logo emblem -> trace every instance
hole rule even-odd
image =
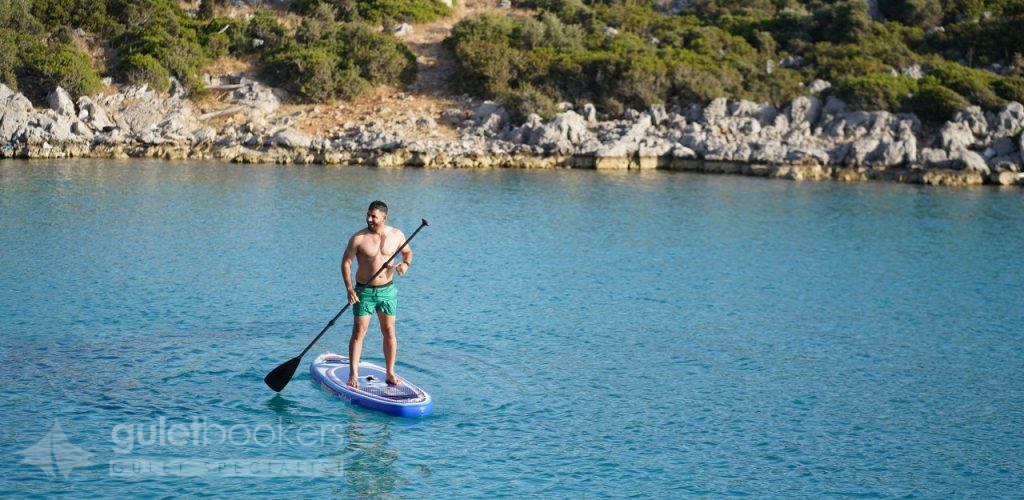
[[[61,474],[66,480],[74,468],[91,465],[90,459],[94,454],[72,444],[64,433],[56,418],[52,427],[48,434],[32,446],[18,453],[25,457],[21,463],[35,465],[41,469],[51,478],[56,478],[56,474]]]

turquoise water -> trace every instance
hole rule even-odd
[[[884,184],[805,183],[656,172],[403,170],[175,163],[170,162],[0,162],[0,386],[4,394],[0,495],[85,497],[169,496],[456,497],[515,496],[538,497],[1016,497],[1024,486],[1024,305],[1024,194],[1018,189],[950,189]],[[435,415],[424,419],[396,419],[350,406],[316,387],[306,371],[316,352],[344,350],[350,319],[347,313],[307,355],[297,376],[279,396],[262,384],[266,372],[300,353],[344,303],[338,263],[347,236],[362,226],[367,203],[379,197],[391,203],[391,222],[409,233],[425,218],[430,223],[413,242],[416,265],[400,282],[399,372],[435,397]],[[379,335],[374,323],[363,355],[381,363]]]

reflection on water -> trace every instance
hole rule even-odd
[[[343,454],[346,464],[344,482],[346,487],[343,491],[354,496],[377,498],[389,496],[408,483],[408,479],[403,478],[397,473],[395,465],[399,458],[399,452],[390,445],[391,431],[388,421],[376,421],[372,420],[362,421],[354,415],[347,428],[347,439]]]

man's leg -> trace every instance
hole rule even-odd
[[[360,361],[362,346],[364,338],[369,326],[371,317],[369,314],[364,316],[355,316],[353,323],[352,332],[349,342],[350,375],[347,385],[354,388],[358,388],[358,368]]]
[[[396,316],[388,315],[383,312],[379,312],[378,317],[381,327],[381,331],[383,338],[383,350],[387,374],[386,377],[386,382],[391,385],[399,385],[400,380],[395,373],[395,365],[397,354]]]

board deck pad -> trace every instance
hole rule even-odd
[[[397,387],[386,383],[386,371],[383,367],[367,362],[361,362],[359,369],[359,390],[347,386],[349,371],[349,361],[347,357],[331,353],[326,353],[317,357],[310,366],[311,375],[321,386],[337,395],[358,405],[393,415],[402,416],[426,416],[432,413],[433,404],[429,395],[405,379]]]

